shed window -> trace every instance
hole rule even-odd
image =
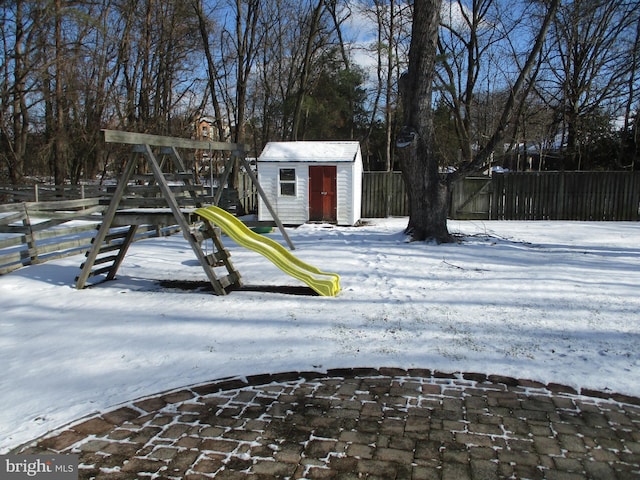
[[[296,180],[295,169],[291,168],[281,168],[279,171],[280,195],[283,196],[296,196]]]

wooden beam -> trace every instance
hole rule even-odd
[[[120,248],[117,252],[116,257],[109,271],[106,276],[107,281],[114,279],[119,268],[131,244],[133,243],[138,227],[137,225],[131,225],[124,239]]]
[[[289,246],[290,250],[295,250],[295,247],[288,235],[275,210],[271,204],[265,192],[259,182],[249,163],[243,155],[240,159],[241,164],[243,165],[247,173],[251,179],[258,192],[268,209],[272,217]]]
[[[236,159],[232,154],[225,162],[223,175],[221,179],[218,179],[218,188],[214,197],[213,202],[214,206],[220,206],[219,204],[225,185],[226,185],[232,171],[234,159]]]
[[[167,147],[193,149],[239,152],[248,152],[249,146],[245,144],[230,143],[188,139],[175,137],[162,136],[147,134],[109,130],[102,130],[105,143],[116,143],[138,145],[147,145],[155,147]]]
[[[178,223],[172,211],[165,209],[166,211],[145,211],[141,209],[136,210],[117,212],[112,222],[112,226],[117,227],[132,225],[177,225]],[[192,217],[192,212],[183,212],[183,214],[189,224],[193,222]]]
[[[133,173],[138,162],[137,154],[132,154],[126,164],[122,175],[119,181],[108,208],[102,218],[102,222],[95,237],[91,248],[86,254],[86,259],[79,275],[76,279],[75,285],[77,289],[83,289],[88,279],[91,275],[91,269],[100,251],[101,246],[105,238],[109,231],[110,227],[118,208],[121,199],[127,186],[129,179]]]
[[[215,293],[218,295],[225,295],[226,292],[220,282],[212,268],[207,262],[206,257],[204,253],[190,232],[190,227],[181,210],[167,182],[150,146],[146,143],[145,147],[146,151],[145,155],[166,201],[170,208],[176,221],[181,228],[183,236],[190,244],[199,261],[211,283]]]

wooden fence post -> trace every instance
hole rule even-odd
[[[27,203],[22,203],[22,207],[24,210],[24,217],[22,221],[23,225],[25,228],[25,236],[26,242],[28,249],[27,251],[29,259],[27,263],[22,263],[26,265],[38,262],[38,252],[33,230],[30,219],[29,212],[27,207]]]

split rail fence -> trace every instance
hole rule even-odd
[[[79,195],[95,195],[91,197],[46,201],[23,201],[19,203],[0,204],[0,276],[21,267],[84,253],[89,250],[108,206],[115,187],[94,187],[83,189],[67,186],[61,188],[28,186],[12,189],[8,187],[0,188],[0,193],[5,192],[5,197],[10,194],[12,199],[73,197]],[[129,186],[129,195],[121,200],[121,205],[131,209],[144,208],[166,208],[166,200],[160,196],[158,186]],[[166,236],[180,231],[178,225],[139,225],[133,240],[137,241],[151,237]],[[257,200],[246,194],[251,183],[246,179],[239,198],[226,189],[221,193],[220,205],[234,205],[238,200],[247,202],[245,208],[257,204]],[[126,235],[127,227],[114,227],[108,241],[117,244]],[[190,201],[182,186],[173,186],[173,190],[181,205]],[[205,203],[213,204],[215,192],[202,187],[202,198]]]
[[[108,207],[101,197],[81,199],[45,202],[28,202],[0,205],[0,276],[27,265],[36,264],[83,253],[89,249],[96,232],[102,221],[102,212]],[[178,231],[177,226],[160,226],[144,225],[137,230],[135,241],[154,236],[168,235]],[[118,241],[120,232],[116,231],[111,240]],[[121,233],[126,234],[124,226]]]

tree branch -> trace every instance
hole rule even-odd
[[[516,109],[516,102],[526,85],[527,79],[531,84],[532,80],[528,78],[537,62],[545,40],[547,32],[559,6],[561,0],[551,0],[549,6],[533,47],[529,54],[525,63],[515,83],[511,89],[500,119],[494,132],[485,147],[480,150],[472,161],[464,165],[456,171],[450,179],[452,181],[480,168],[495,150],[498,145],[502,142],[506,131]]]

